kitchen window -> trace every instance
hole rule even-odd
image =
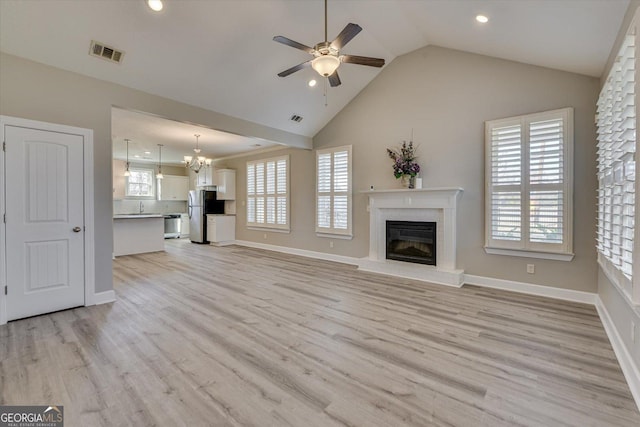
[[[321,237],[333,237],[350,239],[352,234],[352,148],[350,145],[316,151],[316,169],[317,173],[316,202],[316,234]]]
[[[573,258],[572,248],[573,136],[573,108],[557,110],[491,121],[485,123],[486,159],[486,225],[486,244],[485,249],[487,253],[569,261]]]
[[[134,168],[130,169],[130,176],[127,177],[126,192],[126,197],[136,197],[145,198],[154,197],[155,186],[154,171],[153,169],[147,169]]]
[[[286,232],[290,231],[289,218],[289,155],[272,158],[247,162],[247,227],[252,228],[263,228]]]

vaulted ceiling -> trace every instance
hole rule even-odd
[[[127,86],[304,136],[313,136],[384,69],[348,64],[340,65],[341,86],[327,89],[315,71],[308,68],[282,79],[277,73],[310,58],[307,53],[273,42],[272,37],[282,35],[310,46],[324,39],[324,8],[322,0],[164,0],[164,10],[153,13],[143,0],[50,0],[44,1],[0,0],[0,51]],[[629,2],[623,0],[328,0],[328,39],[333,39],[349,21],[361,25],[364,29],[343,49],[343,53],[384,58],[388,65],[396,57],[426,45],[431,44],[594,76],[600,76]],[[114,64],[87,55],[91,40],[96,40],[126,52],[122,64]],[[473,19],[481,12],[491,19],[484,26]],[[314,77],[320,83],[312,89],[306,83]],[[293,114],[303,116],[300,124],[290,120]]]

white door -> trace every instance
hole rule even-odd
[[[6,247],[7,320],[11,320],[84,305],[84,221],[83,136],[7,125],[4,130],[6,143],[5,162]]]

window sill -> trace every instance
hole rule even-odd
[[[340,234],[324,233],[316,232],[316,236],[318,237],[327,238],[340,239],[347,240],[351,240],[353,239],[353,235]]]
[[[563,261],[570,261],[574,258],[575,254],[571,253],[564,253],[546,252],[522,250],[485,247],[485,251],[487,254],[511,256],[532,258],[552,260]]]
[[[290,233],[290,229],[278,228],[265,227],[253,226],[247,226],[248,231],[249,230],[258,231],[271,232],[288,234]]]

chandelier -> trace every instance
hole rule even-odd
[[[195,156],[184,156],[184,162],[186,167],[192,170],[197,174],[202,168],[206,168],[210,166],[213,160],[199,155],[201,151],[199,147],[199,134],[195,134],[196,140],[196,147],[192,150],[195,152]]]

